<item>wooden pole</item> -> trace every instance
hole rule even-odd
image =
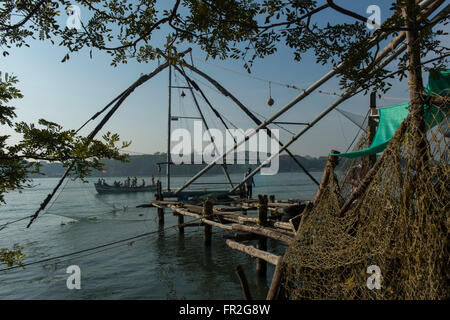
[[[236,272],[240,280],[241,286],[244,296],[246,300],[252,300],[251,294],[246,276],[244,271],[241,265],[237,265],[236,268]]]
[[[402,8],[403,15],[405,19],[407,31],[406,32],[406,40],[407,44],[409,61],[408,60],[409,82],[408,80],[410,95],[410,107],[411,121],[410,125],[412,128],[413,135],[414,155],[418,165],[418,170],[427,159],[427,154],[428,144],[426,138],[425,117],[423,95],[423,86],[421,62],[421,47],[419,30],[420,26],[417,20],[417,13],[420,9],[416,4],[414,0],[407,0]]]
[[[208,198],[204,201],[203,214],[203,218],[208,219],[208,220],[212,218],[213,210],[213,201],[209,198]],[[208,224],[205,224],[204,229],[204,242],[205,246],[209,246],[211,245],[212,231],[212,226]]]
[[[267,207],[268,200],[266,195],[262,196],[263,195],[258,195],[259,204],[258,209],[258,225],[265,227],[267,224],[267,213],[268,205]],[[258,276],[262,277],[266,277],[267,273],[267,262],[262,259],[257,259],[256,264],[256,269]],[[258,250],[267,251],[267,238],[264,236],[260,236],[257,246]]]
[[[210,220],[205,218],[201,215],[187,211],[187,210],[181,208],[177,208],[176,206],[169,205],[169,208],[178,213],[182,215],[190,216],[202,221],[203,225],[206,225],[213,226],[229,231],[233,231],[232,226],[225,225],[221,223]]]
[[[161,181],[159,179],[157,182],[157,192],[156,197],[158,201],[162,201],[163,200],[162,189]],[[160,225],[164,225],[164,210],[162,207],[158,207],[157,209],[158,219]]]
[[[249,246],[230,240],[226,240],[226,244],[231,248],[245,253],[253,257],[261,259],[274,265],[278,265],[277,264],[280,258],[280,256],[264,251],[258,249],[253,246]]]
[[[275,195],[270,195],[269,198],[269,202],[271,203],[275,203]]]
[[[282,258],[281,256],[276,266],[275,270],[271,283],[266,299],[267,300],[274,300],[277,298],[282,276]]]
[[[308,203],[304,210],[300,215],[289,220],[295,230],[298,231],[306,218],[317,203],[328,184],[329,179],[334,179],[334,170],[339,162],[339,158],[335,156],[329,155],[327,161],[322,177],[321,182],[317,191],[312,201]],[[333,154],[338,154],[339,152],[335,150],[331,150],[330,153]]]
[[[184,234],[184,216],[180,214],[178,214],[178,218],[179,232],[180,234]]]
[[[375,136],[376,131],[377,127],[377,122],[375,121],[376,103],[376,92],[372,92],[370,96],[370,108],[368,120],[368,125],[369,129],[368,136],[368,145],[370,146]],[[376,154],[372,155],[370,155],[368,161],[369,165],[369,169],[375,164],[376,160]]]

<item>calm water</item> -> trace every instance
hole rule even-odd
[[[56,199],[30,228],[26,229],[28,219],[9,226],[0,232],[0,247],[11,247],[15,243],[25,246],[25,264],[93,247],[145,233],[151,234],[134,242],[34,265],[21,269],[0,272],[0,299],[242,299],[242,294],[235,268],[238,263],[244,267],[254,297],[264,299],[275,267],[269,264],[267,280],[259,279],[255,272],[255,261],[247,255],[230,249],[223,239],[224,231],[213,228],[212,246],[208,249],[202,243],[203,231],[200,227],[185,228],[185,235],[179,235],[176,228],[168,228],[177,224],[177,218],[166,210],[164,230],[158,226],[155,208],[134,208],[139,204],[145,203],[154,198],[153,193],[144,193],[113,195],[97,195],[92,183],[84,184],[78,181],[69,181]],[[282,173],[274,177],[256,175],[254,194],[273,194],[279,199],[311,199],[317,187],[302,173]],[[6,195],[7,205],[0,206],[0,224],[26,216],[34,213],[42,201],[57,183],[58,179],[34,179],[34,187],[21,192],[12,192]],[[66,286],[67,275],[66,268],[71,265],[78,265],[81,270],[81,290],[69,290]],[[269,251],[280,254],[286,246],[268,240]],[[177,177],[172,180],[173,187],[181,185],[188,178]],[[204,182],[224,181],[222,176],[202,178]],[[232,175],[232,181],[239,181],[243,175]],[[318,181],[322,173],[312,173]],[[106,182],[112,182],[115,178],[106,178]],[[148,177],[139,177],[139,184],[143,178],[150,181]],[[0,269],[7,267],[0,264]]]

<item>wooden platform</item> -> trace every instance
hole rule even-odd
[[[180,233],[184,233],[184,228],[192,226],[203,226],[204,237],[204,245],[211,246],[212,227],[217,228],[230,232],[223,237],[229,247],[256,258],[256,268],[259,276],[266,277],[268,262],[277,266],[271,286],[279,286],[277,271],[281,262],[282,257],[267,251],[267,238],[280,242],[287,247],[295,238],[295,228],[292,223],[280,221],[281,216],[286,208],[299,205],[301,201],[275,201],[274,196],[268,200],[267,196],[259,195],[257,199],[230,198],[229,200],[218,201],[208,198],[202,202],[196,203],[185,201],[173,201],[163,200],[162,191],[155,200],[136,207],[153,207],[157,208],[159,223],[164,224],[165,209],[171,210],[178,218],[178,228]],[[238,274],[241,279],[241,284],[246,283],[242,269],[238,268]],[[250,240],[257,240],[257,247],[241,243]],[[273,298],[274,287],[270,289],[268,298]],[[251,216],[246,213],[250,211],[257,211],[255,215]],[[185,223],[184,217],[195,218]]]

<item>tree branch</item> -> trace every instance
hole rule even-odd
[[[31,19],[44,3],[48,2],[50,0],[41,0],[29,13],[22,21],[14,25],[8,25],[1,23],[0,23],[3,27],[0,28],[0,31],[7,31],[9,30],[18,28],[22,26],[30,19]]]
[[[148,36],[156,29],[162,24],[168,22],[170,23],[175,17],[177,13],[178,8],[180,4],[181,0],[176,0],[176,2],[169,16],[161,19],[154,24],[145,35],[140,36],[135,40],[131,43],[124,45],[116,47],[108,47],[96,45],[94,40],[93,39],[90,35],[90,34],[82,24],[82,26],[92,43],[92,46],[98,48],[96,49],[105,50],[119,50],[129,48],[131,47],[135,47],[139,41],[143,40],[144,37]]]

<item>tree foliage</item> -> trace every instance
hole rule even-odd
[[[47,39],[69,49],[62,61],[67,60],[72,52],[76,52],[85,48],[102,50],[110,54],[114,66],[133,58],[142,63],[160,57],[152,39],[167,36],[169,43],[176,45],[185,42],[196,44],[212,58],[229,58],[243,61],[243,65],[249,72],[255,60],[275,53],[281,45],[292,49],[293,60],[300,61],[306,53],[314,54],[318,63],[336,66],[342,61],[346,61],[346,67],[340,70],[342,88],[355,84],[376,90],[386,90],[390,84],[384,80],[389,71],[381,68],[374,73],[375,57],[381,47],[377,45],[373,48],[371,35],[378,41],[387,40],[405,30],[405,21],[401,11],[402,6],[408,5],[405,0],[398,0],[391,3],[392,18],[388,19],[373,32],[366,27],[367,18],[345,8],[330,0],[180,0],[166,1],[144,0],[135,1],[117,0],[85,0],[73,1],[28,0],[24,1],[7,1],[0,11],[0,45],[7,47],[28,45],[29,39]],[[423,55],[433,52],[441,56],[448,54],[448,48],[441,47],[435,36],[443,35],[442,30],[429,31],[426,27],[430,21],[425,17],[420,17],[421,45]],[[80,29],[68,29],[65,24],[67,16],[65,11],[70,4],[78,5],[82,12]],[[406,54],[400,61],[400,66],[406,65]],[[371,73],[360,71],[366,65]],[[164,34],[158,32],[164,26]],[[444,66],[446,61],[442,60],[440,66]],[[418,6],[415,12],[420,16]],[[448,19],[448,13],[443,21]]]
[[[21,122],[14,122],[15,114],[14,107],[9,105],[11,100],[22,98],[22,94],[15,86],[18,81],[16,77],[5,74],[3,78],[0,72],[0,123],[11,128],[23,138],[16,144],[8,143],[9,135],[0,135],[0,202],[4,202],[4,192],[23,188],[29,185],[28,173],[39,173],[40,167],[40,161],[59,162],[67,167],[74,163],[72,174],[77,177],[84,178],[94,169],[100,170],[103,164],[100,160],[105,158],[125,161],[128,155],[120,153],[120,149],[128,146],[129,142],[123,142],[121,146],[117,145],[120,137],[116,134],[106,133],[103,137],[103,141],[93,139],[91,142],[88,138],[76,134],[75,130],[63,130],[62,126],[42,119],[38,120],[38,125]]]
[[[3,56],[7,57],[12,47],[29,46],[32,40],[46,40],[67,48],[67,54],[62,58],[62,62],[68,61],[71,53],[86,49],[91,51],[100,50],[109,53],[113,67],[134,58],[140,63],[162,57],[152,41],[160,36],[167,37],[167,48],[188,42],[198,45],[209,57],[224,59],[229,58],[243,61],[243,66],[250,72],[254,61],[273,54],[282,46],[290,48],[295,61],[300,61],[305,54],[314,54],[318,63],[335,67],[345,60],[345,67],[339,69],[341,88],[357,86],[367,90],[387,91],[394,76],[404,77],[409,69],[407,52],[400,58],[398,64],[399,73],[391,73],[387,68],[376,68],[376,57],[380,49],[380,42],[385,42],[403,31],[408,31],[402,9],[408,6],[408,12],[417,16],[416,30],[420,32],[419,43],[414,44],[422,57],[431,53],[441,58],[434,63],[433,68],[444,67],[448,61],[448,48],[442,46],[436,37],[444,35],[443,30],[428,30],[430,20],[421,14],[418,6],[413,1],[403,0],[392,1],[390,10],[394,14],[373,32],[366,27],[367,18],[345,8],[330,0],[179,0],[167,1],[145,0],[130,1],[124,0],[80,0],[76,1],[58,0],[5,0],[0,4],[0,44]],[[37,125],[12,122],[15,117],[14,107],[7,105],[11,100],[21,98],[21,93],[14,86],[17,78],[4,76],[0,83],[0,124],[11,127],[24,138],[20,143],[11,146],[7,144],[8,135],[0,136],[0,202],[4,192],[25,187],[27,170],[39,171],[39,163],[26,163],[25,159],[60,161],[66,165],[75,161],[74,172],[83,178],[91,168],[101,168],[101,157],[123,159],[117,147],[118,136],[108,133],[103,137],[104,143],[96,140],[89,142],[72,131],[67,131],[57,124],[42,120]],[[67,10],[70,5],[80,6],[82,14],[79,29],[66,27]],[[447,23],[449,14],[448,10],[441,20]]]

